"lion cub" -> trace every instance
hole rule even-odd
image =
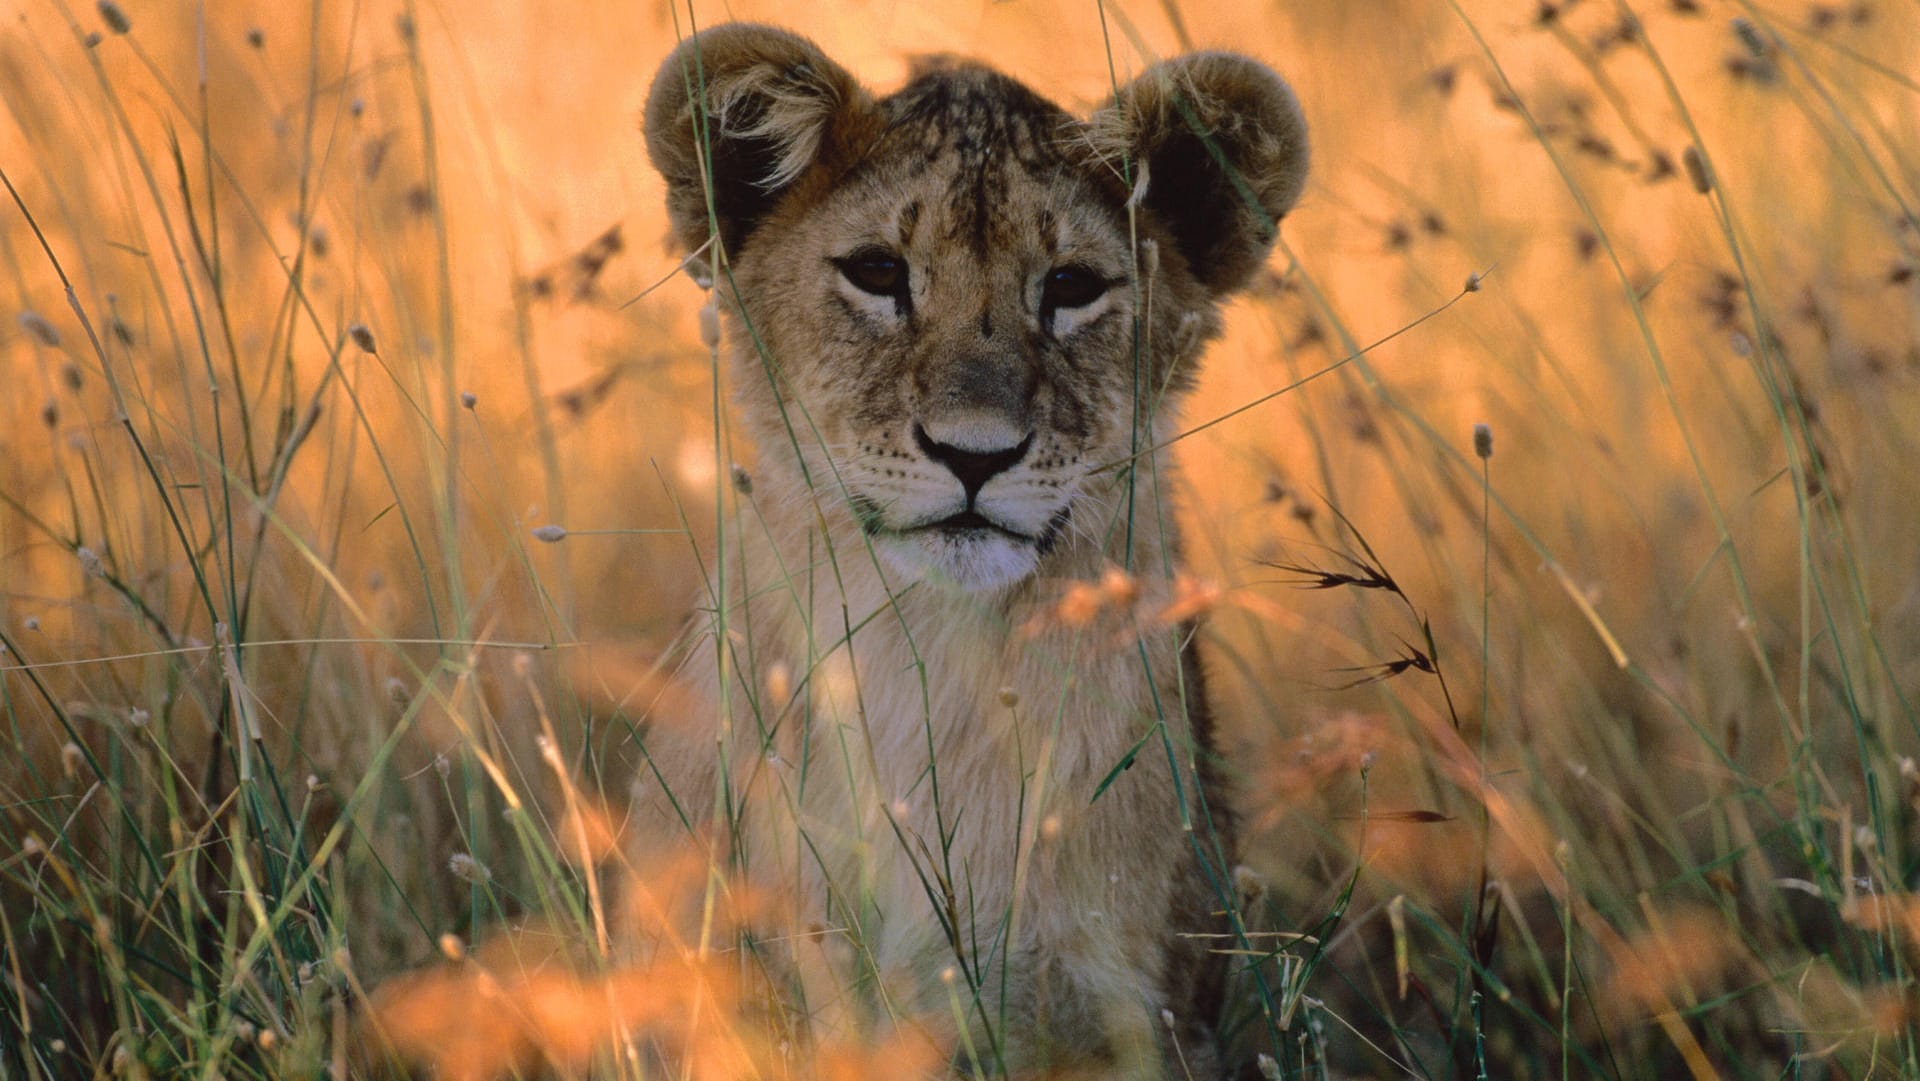
[[[878,1023],[921,1026],[988,1073],[1071,1069],[1132,1076],[1215,1075],[1235,851],[1189,626],[1163,618],[1178,557],[1165,444],[1203,346],[1219,332],[1218,305],[1258,271],[1307,171],[1306,126],[1290,89],[1266,66],[1232,53],[1197,53],[1154,66],[1083,120],[990,68],[944,58],[921,63],[903,89],[878,98],[807,40],[774,28],[735,23],[687,39],[662,66],[645,109],[646,146],[665,183],[674,238],[716,295],[736,416],[756,455],[714,564],[713,633],[697,655],[718,723],[654,725],[638,830],[653,840],[696,831],[721,847],[729,866],[797,901],[790,934],[759,934],[756,958],[809,1025],[858,1032]]]

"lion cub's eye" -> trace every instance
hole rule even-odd
[[[1055,268],[1048,273],[1044,282],[1041,304],[1043,312],[1081,307],[1090,304],[1106,293],[1109,286],[1108,281],[1090,268],[1076,264]]]
[[[908,281],[908,268],[904,259],[882,248],[867,248],[833,261],[845,279],[856,287],[870,294],[897,298],[906,292]]]

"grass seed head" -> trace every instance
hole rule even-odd
[[[113,33],[123,36],[131,31],[131,23],[124,11],[115,0],[99,0],[97,7],[102,20]]]
[[[1697,147],[1689,145],[1683,153],[1683,164],[1691,185],[1698,194],[1707,194],[1713,189],[1713,180],[1705,160]]]
[[[699,309],[698,314],[700,339],[704,347],[710,350],[717,349],[720,341],[720,325],[718,309],[718,297],[715,293],[713,298]]]
[[[362,323],[352,323],[347,329],[347,333],[356,346],[364,353],[377,355],[377,351],[375,339],[370,329]]]
[[[1179,624],[1198,617],[1216,606],[1225,596],[1223,588],[1214,583],[1197,577],[1183,571],[1176,575],[1173,584],[1173,594],[1169,602],[1154,617],[1163,624]]]
[[[1056,607],[1055,616],[1060,623],[1069,627],[1081,627],[1090,623],[1105,605],[1105,596],[1100,586],[1092,582],[1076,581],[1070,585]]]
[[[1266,877],[1246,864],[1236,864],[1232,871],[1235,894],[1240,900],[1243,909],[1257,905],[1268,896],[1269,888]]]
[[[1655,183],[1674,177],[1676,170],[1671,156],[1663,150],[1654,149],[1650,151],[1645,180],[1649,183]]]
[[[565,539],[569,533],[564,526],[549,524],[534,528],[531,532],[536,539],[546,543],[557,543]]]
[[[1490,426],[1484,423],[1474,424],[1473,433],[1473,445],[1476,456],[1483,460],[1489,459],[1493,452],[1493,438]]]
[[[46,318],[31,310],[26,310],[19,313],[16,320],[21,329],[43,346],[58,348],[61,343],[61,337],[58,331]]]
[[[480,885],[489,882],[492,876],[490,870],[468,853],[456,852],[449,857],[447,865],[449,871],[456,877],[471,884]]]

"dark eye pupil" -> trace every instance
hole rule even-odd
[[[1091,303],[1107,291],[1107,282],[1094,272],[1084,267],[1070,266],[1056,269],[1049,273],[1043,290],[1042,307],[1049,311],[1061,308],[1077,308]]]
[[[889,253],[881,252],[860,252],[837,262],[840,271],[848,281],[863,291],[880,296],[896,296],[904,292],[907,281],[907,269],[903,260]]]

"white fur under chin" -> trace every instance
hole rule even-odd
[[[959,588],[968,592],[991,592],[1009,587],[1031,576],[1038,569],[1039,557],[1034,545],[984,530],[973,530],[951,533],[935,530],[922,530],[906,534],[881,534],[874,537],[872,546],[889,567],[909,581],[926,580]]]

